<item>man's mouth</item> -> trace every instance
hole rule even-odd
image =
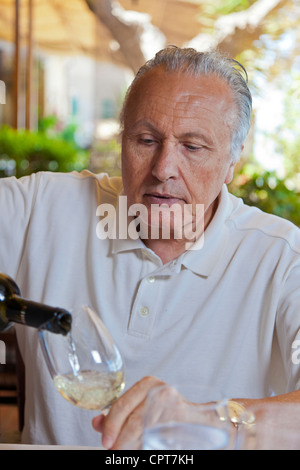
[[[174,204],[178,204],[184,202],[183,199],[178,197],[174,195],[163,193],[163,194],[155,192],[151,193],[148,193],[144,194],[144,198],[151,204],[156,204],[160,205],[165,204],[170,206]]]

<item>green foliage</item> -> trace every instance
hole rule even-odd
[[[295,189],[289,188],[289,180],[285,180],[278,177],[275,172],[264,171],[260,171],[256,168],[250,165],[245,165],[235,176],[233,181],[229,186],[230,192],[243,199],[245,203],[251,206],[255,206],[268,213],[274,214],[289,220],[300,227],[300,193]]]
[[[45,133],[51,132],[52,129],[53,131],[58,124],[58,120],[57,116],[53,115],[49,115],[51,116],[46,116],[39,120],[38,127],[39,131]]]
[[[300,154],[299,150],[300,146],[300,135],[299,131],[300,115],[300,76],[299,72],[286,77],[285,76],[286,87],[286,91],[284,99],[284,107],[283,120],[282,124],[278,126],[274,133],[270,135],[276,144],[276,149],[277,153],[283,156],[283,161],[286,174],[288,178],[296,179],[300,178]]]
[[[209,0],[203,2],[204,13],[210,16],[214,16],[225,15],[235,12],[242,11],[247,9],[257,0],[227,0],[225,3],[224,0],[216,0],[213,2]]]
[[[39,131],[16,130],[6,126],[2,126],[0,130],[0,176],[5,176],[14,175],[19,177],[40,171],[55,171],[66,172],[74,170],[81,170],[88,165],[89,156],[88,152],[81,149],[76,145],[74,138],[74,130],[73,126],[66,128],[59,132],[54,130],[54,127],[57,123],[56,118],[48,117],[41,122]]]
[[[103,172],[107,173],[111,176],[121,176],[121,146],[120,142],[116,139],[112,139],[108,141],[99,142],[94,146],[91,158],[91,167],[92,171],[97,172]]]

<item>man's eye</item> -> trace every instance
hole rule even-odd
[[[185,144],[185,146],[187,149],[188,150],[194,152],[195,152],[202,149],[204,147],[200,145]]]
[[[148,138],[141,138],[139,139],[140,143],[141,143],[145,145],[150,145],[154,143],[155,141],[154,139]]]

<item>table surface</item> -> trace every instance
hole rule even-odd
[[[14,444],[8,444],[2,443],[4,444],[0,444],[0,451],[3,450],[105,450],[101,447],[91,447],[75,446],[43,445],[36,445]]]

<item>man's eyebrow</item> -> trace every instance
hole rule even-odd
[[[142,120],[139,120],[132,125],[132,129],[134,130],[140,126],[144,126],[148,128],[150,130],[154,132],[158,132],[157,128],[148,121],[144,119],[140,119]]]
[[[207,145],[212,146],[214,146],[214,142],[212,138],[209,136],[199,131],[190,131],[179,135],[178,137],[181,139],[190,138],[196,138],[204,141]]]
[[[211,137],[200,131],[189,131],[178,135],[177,137],[180,139],[196,138],[201,140],[205,142],[208,146],[212,147],[215,145],[213,140]],[[135,131],[137,129],[141,126],[143,126],[149,130],[155,133],[159,133],[159,130],[150,122],[145,119],[140,119],[134,123],[131,129],[131,130]]]

